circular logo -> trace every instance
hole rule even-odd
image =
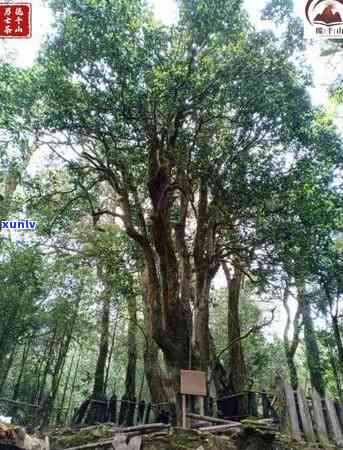
[[[305,9],[306,18],[311,25],[318,24],[328,26],[334,26],[343,24],[343,0],[308,0]]]

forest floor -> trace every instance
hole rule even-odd
[[[316,450],[323,447],[297,443],[291,440],[287,437],[274,430],[261,429],[250,425],[242,425],[241,429],[232,429],[220,435],[214,435],[214,434],[193,429],[172,428],[158,431],[152,431],[141,434],[142,439],[137,447],[137,441],[133,439],[137,436],[137,432],[126,433],[123,446],[118,445],[118,450],[214,450]],[[50,434],[51,450],[89,450],[100,449],[97,444],[102,440],[107,441],[111,432],[111,426],[103,425],[96,427],[92,427],[75,432],[71,429],[67,430],[58,430]],[[112,441],[101,448],[117,450],[117,448]],[[335,447],[326,447],[327,450],[331,449],[335,449]],[[90,445],[94,441],[94,447]],[[87,445],[86,449],[83,445]]]
[[[1,433],[2,427],[0,423],[0,450],[18,450],[22,449],[29,450],[316,450],[324,447],[307,445],[293,442],[288,438],[273,430],[259,429],[250,425],[244,425],[239,429],[233,429],[222,434],[218,435],[193,429],[170,428],[166,427],[130,431],[126,428],[119,429],[113,424],[105,424],[87,427],[79,429],[69,428],[51,430],[47,433],[29,437],[20,427],[8,427],[6,432]],[[337,447],[325,447],[328,450]]]

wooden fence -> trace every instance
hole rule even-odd
[[[279,412],[281,419],[281,426],[283,431],[288,431],[295,441],[302,442],[320,443],[325,448],[330,448],[331,443],[339,446],[343,445],[343,406],[328,398],[322,399],[314,388],[311,397],[306,397],[303,390],[300,388],[295,392],[288,383],[280,380],[278,384],[276,399],[276,407]]]
[[[130,401],[125,396],[118,398],[114,395],[109,400],[88,399],[80,406],[74,415],[72,422],[75,425],[87,425],[96,422],[111,422],[116,424],[129,426],[143,424],[148,424],[154,421],[165,423],[174,423],[176,418],[175,413],[175,406],[170,403],[162,403],[156,404],[144,401]],[[204,409],[205,415],[234,421],[249,417],[272,418],[276,421],[279,421],[276,412],[272,405],[272,401],[273,395],[266,392],[245,391],[245,392],[238,394],[224,396],[218,399],[207,396],[205,399]],[[196,413],[196,403],[194,397],[190,397],[188,403],[187,408],[189,412]],[[242,403],[244,404],[244,414],[240,411]]]
[[[322,399],[314,389],[310,397],[305,396],[304,391],[300,388],[296,391],[285,381],[278,379],[276,393],[247,391],[240,394],[230,395],[217,399],[206,397],[205,402],[205,415],[222,419],[239,421],[245,417],[270,418],[274,424],[279,424],[282,432],[290,434],[295,441],[300,442],[320,443],[323,448],[330,448],[331,443],[343,447],[343,405],[329,398]],[[98,400],[90,398],[85,401],[75,413],[72,421],[73,425],[81,426],[96,422],[110,422],[125,426],[148,424],[154,421],[169,423],[173,423],[175,412],[173,404],[155,404],[143,401],[129,401],[126,397],[118,398],[114,395],[110,399]],[[0,413],[14,415],[15,421],[19,421],[14,407],[22,409],[27,408],[23,425],[27,423],[38,425],[39,411],[43,410],[42,405],[36,405],[4,399],[0,399]],[[188,406],[189,412],[195,412],[191,401]],[[243,415],[239,410],[243,402],[245,411]],[[7,407],[1,407],[7,403]]]
[[[98,422],[111,422],[125,426],[148,424],[157,419],[164,419],[165,422],[169,421],[169,412],[171,408],[169,404],[153,404],[144,400],[138,401],[129,401],[124,395],[121,399],[113,395],[109,400],[101,400],[89,398],[83,402],[79,408],[75,410],[74,414],[71,420],[72,424],[79,426],[91,424]],[[9,416],[16,423],[23,426],[28,426],[31,428],[40,427],[44,428],[46,424],[42,421],[45,412],[49,409],[49,405],[45,402],[38,404],[31,404],[26,402],[16,401],[4,398],[0,398],[0,415]],[[56,421],[57,412],[61,411],[57,407],[50,419],[49,426],[62,426],[70,424],[70,418],[64,416],[64,420]]]
[[[121,399],[113,395],[110,400],[87,399],[75,413],[71,423],[74,425],[85,425],[97,422],[111,422],[120,425],[133,426],[131,425],[147,424],[157,420],[166,424],[170,420],[172,413],[173,406],[166,403],[154,404],[143,400],[139,401],[134,401],[128,400],[124,395]]]
[[[276,411],[272,403],[274,395],[263,391],[259,392],[255,391],[245,391],[242,393],[224,396],[217,400],[218,417],[223,419],[235,421],[249,417],[260,418],[270,418],[279,423],[279,419]],[[206,411],[207,415],[211,415],[215,414],[213,406],[215,402],[213,399],[209,399],[211,407]],[[242,414],[242,408],[244,412]]]

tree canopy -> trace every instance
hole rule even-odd
[[[204,370],[218,397],[231,392],[235,394],[270,381],[262,371],[265,363],[287,364],[291,381],[295,389],[307,368],[311,383],[324,396],[326,373],[331,372],[339,395],[343,368],[340,314],[342,251],[342,191],[339,179],[342,169],[342,138],[323,108],[314,107],[310,98],[311,73],[298,57],[304,50],[302,30],[288,2],[271,1],[263,15],[281,25],[283,32],[256,31],[240,1],[221,0],[179,0],[177,22],[169,26],[158,22],[144,0],[50,0],[55,22],[53,33],[47,38],[32,69],[20,69],[4,61],[0,66],[1,100],[0,120],[1,152],[2,219],[14,213],[31,214],[39,220],[37,234],[23,247],[5,237],[1,257],[4,292],[1,296],[0,360],[8,358],[1,388],[17,399],[22,385],[23,399],[41,402],[51,392],[42,423],[61,423],[85,397],[101,402],[120,388],[126,402],[149,397],[154,401],[174,403],[176,418],[180,413],[180,369]],[[284,335],[270,343],[264,334],[279,309],[285,307],[286,322]],[[333,323],[333,333],[328,337],[317,329],[320,314]],[[26,169],[35,153],[44,155],[44,163],[30,174]],[[97,418],[97,407],[84,406],[84,419],[89,422]],[[325,366],[327,345],[332,338],[338,354],[330,354],[330,364]],[[216,288],[220,272],[227,283],[225,294]],[[77,386],[77,372],[82,371],[84,381]],[[301,364],[294,358],[304,348]],[[238,408],[243,415],[246,407],[243,401]],[[2,333],[11,345],[1,341]],[[143,379],[138,389],[138,374]],[[4,300],[11,296],[11,306]],[[28,385],[33,389],[30,400]]]

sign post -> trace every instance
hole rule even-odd
[[[201,414],[203,414],[204,402],[204,398],[207,394],[206,381],[206,373],[201,371],[181,370],[181,384],[182,406],[182,427],[186,428],[187,425],[186,420],[187,409],[186,404],[186,396],[191,395],[201,397],[201,407],[202,409]]]

